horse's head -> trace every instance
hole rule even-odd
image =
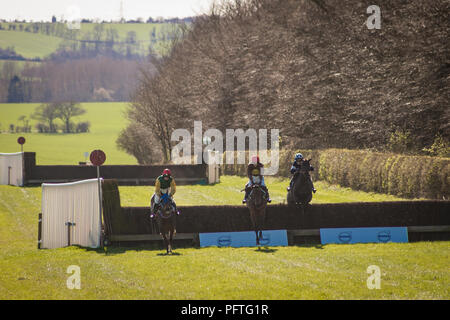
[[[255,207],[259,207],[263,205],[266,200],[265,197],[266,196],[265,192],[259,184],[254,184],[251,188],[251,190],[249,194],[249,200]]]
[[[311,172],[311,165],[310,163],[311,159],[306,159],[302,161],[300,168],[300,172],[305,173],[309,172],[310,170]]]
[[[161,202],[160,200],[161,205],[159,209],[159,215],[163,218],[168,218],[172,216],[173,213],[174,215],[175,209],[172,202],[172,201],[168,195],[167,194],[163,194],[161,197]]]

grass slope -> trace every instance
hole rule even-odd
[[[127,121],[124,116],[124,112],[126,108],[126,103],[83,103],[82,105],[88,112],[80,117],[73,118],[74,123],[87,120],[91,122],[91,132],[78,134],[54,134],[24,133],[12,134],[6,133],[0,134],[0,152],[6,153],[20,151],[20,147],[17,143],[17,139],[20,135],[26,137],[26,143],[23,150],[36,152],[37,164],[78,164],[79,161],[84,161],[84,152],[89,152],[95,149],[101,149],[106,153],[107,157],[105,164],[137,164],[136,159],[124,152],[117,149],[116,144],[116,140],[120,131],[127,126]],[[29,118],[38,104],[34,103],[24,104],[0,104],[0,123],[2,131],[7,131],[10,123],[21,126],[23,125],[17,120],[21,115],[25,115]],[[34,129],[36,121],[32,119],[31,123]]]
[[[255,248],[192,248],[176,249],[174,255],[166,257],[161,250],[154,250],[147,247],[92,249],[73,247],[50,250],[36,250],[37,216],[40,205],[40,188],[23,188],[0,186],[0,271],[0,299],[450,299],[450,242],[391,244],[371,244],[275,247],[259,250]],[[78,265],[81,269],[81,290],[70,290],[65,286],[69,275],[65,272],[70,265]],[[369,290],[366,285],[368,275],[366,270],[369,265],[378,265],[381,270],[381,290]]]
[[[34,57],[44,58],[55,51],[59,46],[63,39],[57,37],[40,34],[36,34],[27,32],[12,31],[0,30],[0,48],[14,47],[15,51],[26,58],[36,58]]]
[[[14,47],[16,52],[26,58],[36,58],[34,57],[44,58],[57,50],[59,46],[64,40],[62,37],[50,36],[39,33],[34,33],[16,30],[14,31],[0,30],[0,48]],[[136,34],[136,41],[140,43],[140,54],[148,54],[148,47],[151,43],[150,33],[155,32],[157,42],[152,44],[153,50],[160,54],[165,53],[169,43],[160,37],[175,29],[178,25],[167,23],[153,23],[149,24],[145,23],[140,24],[132,23],[103,23],[104,32],[103,37],[106,35],[106,30],[111,29],[116,29],[119,38],[115,41],[121,42],[125,42],[128,32],[134,31]],[[83,39],[90,33],[92,34],[97,23],[82,23],[79,30],[76,31],[76,36],[78,40]],[[15,24],[17,28],[22,24],[24,28],[33,24],[28,23],[6,23],[3,27],[7,29],[9,24]],[[118,50],[119,46],[114,49]]]

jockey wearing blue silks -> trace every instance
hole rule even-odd
[[[290,171],[293,175],[298,171],[299,171],[305,161],[303,156],[301,153],[297,153],[295,156],[294,161],[291,167]],[[310,175],[309,177],[309,172],[308,173],[311,188],[314,193],[316,192],[316,188],[315,190],[312,180]],[[294,179],[291,179],[289,188],[287,189],[289,190],[292,188],[293,180]],[[313,171],[314,171],[314,169],[311,165],[309,171]]]

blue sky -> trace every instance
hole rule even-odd
[[[74,6],[82,18],[109,20],[118,20],[120,16],[120,6],[121,0],[0,0],[0,19],[12,20],[13,19],[40,21],[42,20],[47,21],[51,20],[52,15],[56,15],[59,20],[63,15],[66,17],[72,13]],[[123,11],[125,19],[136,19],[140,17],[146,19],[150,16],[154,18],[159,17],[169,18],[170,17],[182,17],[191,16],[205,12],[209,9],[214,0],[123,0]]]

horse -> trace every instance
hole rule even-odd
[[[250,212],[250,216],[256,236],[256,244],[259,245],[262,238],[262,231],[264,224],[266,212],[267,200],[266,193],[259,184],[253,184],[247,200],[246,204]]]
[[[167,194],[163,194],[161,197],[159,206],[156,213],[156,218],[158,226],[159,231],[164,241],[165,247],[166,245],[167,254],[172,254],[172,240],[176,233],[176,219],[175,208],[172,201]],[[151,206],[153,209],[154,203],[154,194],[151,200]]]
[[[292,177],[293,182],[290,189],[288,189],[287,198],[287,203],[292,206],[297,204],[302,205],[304,209],[309,203],[312,199],[312,192],[310,179],[309,172],[311,169],[310,163],[311,159],[305,160],[299,170],[294,174],[293,179]]]

